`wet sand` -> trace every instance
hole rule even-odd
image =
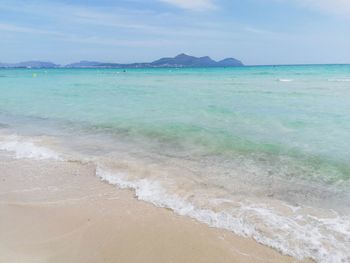
[[[257,243],[251,239],[240,237],[228,231],[212,228],[189,218],[179,216],[168,210],[137,200],[132,191],[120,189],[102,182],[95,175],[95,166],[70,162],[42,161],[13,159],[0,151],[0,262],[23,263],[38,263],[45,262],[56,263],[129,262],[161,263],[174,262],[231,262],[301,262],[288,256],[284,256],[272,249]]]

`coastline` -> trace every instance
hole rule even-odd
[[[156,207],[150,204],[136,199],[132,191],[119,189],[101,181],[95,175],[95,167],[88,164],[47,160],[14,159],[0,150],[0,233],[0,261],[5,262],[144,262],[302,262],[288,256],[284,256],[272,249],[258,243],[252,239],[240,237],[228,231],[209,227],[190,218],[179,216],[167,209]],[[313,262],[306,259],[304,262]]]

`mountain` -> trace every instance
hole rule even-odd
[[[201,57],[197,57],[191,56],[184,54],[180,54],[174,57],[170,57],[162,58],[152,62],[142,63],[123,64],[119,63],[107,63],[95,61],[82,61],[74,63],[69,64],[65,66],[61,66],[50,62],[34,61],[30,61],[17,63],[13,64],[4,63],[0,63],[0,68],[57,68],[61,67],[70,68],[188,68],[192,67],[196,68],[209,67],[231,67],[244,66],[242,62],[234,58],[227,58],[220,61],[216,61],[207,56]]]
[[[180,54],[175,57],[171,58],[162,58],[151,63],[149,64],[153,67],[226,67],[243,66],[242,62],[239,61],[233,58],[228,58],[218,62],[214,61],[214,60],[207,56],[201,57],[197,57],[191,56],[184,54]]]
[[[225,67],[226,67],[243,66],[242,62],[234,58],[227,58],[222,60],[218,62],[217,62],[220,66]]]
[[[0,67],[5,68],[55,68],[60,67],[60,66],[51,62],[33,61],[25,61],[27,62],[13,63],[14,64],[8,63],[0,63]]]
[[[101,64],[103,64],[102,62],[90,61],[79,61],[81,62],[72,63],[65,66],[67,68],[92,68],[97,67]]]
[[[184,54],[180,54],[174,57],[170,57],[162,58],[152,62],[144,63],[121,64],[119,63],[106,63],[100,62],[82,61],[77,63],[73,63],[64,67],[75,68],[183,68],[196,67],[194,68],[207,67],[230,67],[243,66],[242,62],[236,59],[232,58],[227,58],[218,62],[214,60],[207,56],[201,57],[197,57],[191,56]]]
[[[190,56],[185,54],[181,54],[173,58],[162,58],[151,63],[152,67],[211,67],[216,66],[217,62],[216,62],[209,57],[208,56],[204,57],[199,57]]]

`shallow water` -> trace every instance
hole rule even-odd
[[[47,158],[95,162],[97,169],[97,175],[113,184],[134,189],[138,198],[173,209],[177,213],[193,217],[210,225],[231,230],[236,233],[254,238],[283,252],[300,258],[311,257],[320,262],[349,262],[350,237],[350,66],[340,65],[324,66],[300,66],[250,67],[227,69],[137,69],[125,72],[115,69],[0,70],[0,115],[0,150],[10,151],[18,158]]]

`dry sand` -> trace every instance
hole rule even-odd
[[[0,263],[35,263],[48,262],[67,263],[140,262],[144,263],[191,262],[258,262],[300,262],[292,258],[285,256],[248,238],[243,238],[223,230],[212,228],[188,218],[179,216],[168,210],[137,200],[131,191],[118,189],[99,180],[95,175],[94,167],[89,165],[48,161],[15,160],[1,152],[0,157]]]

